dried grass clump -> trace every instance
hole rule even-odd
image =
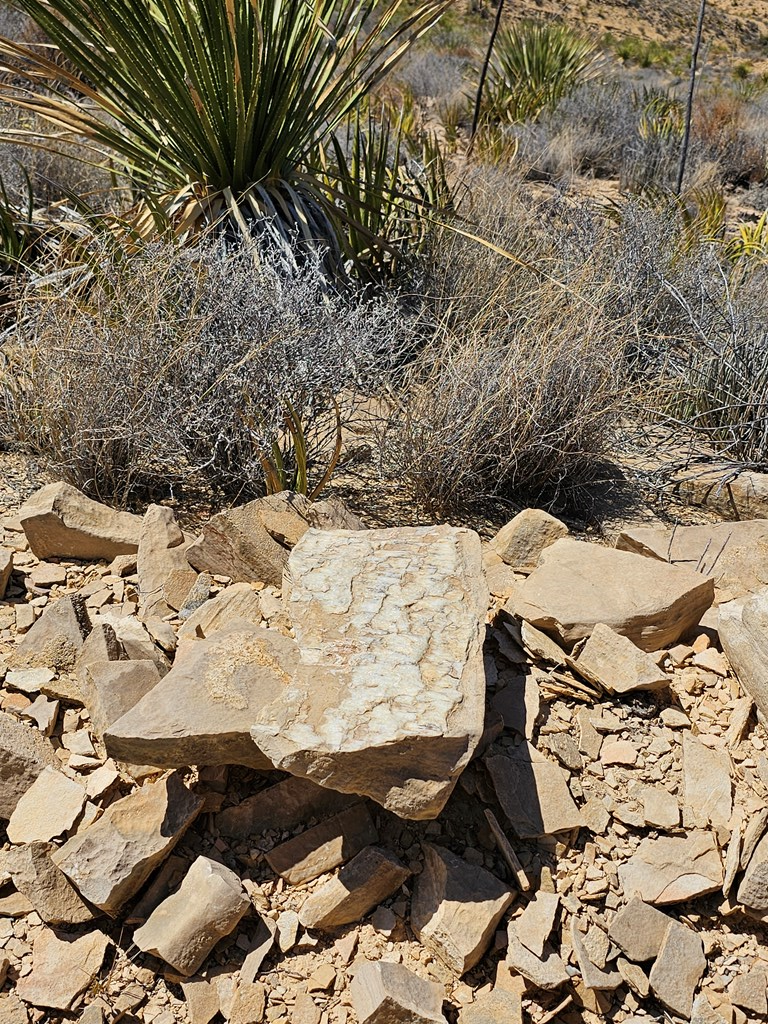
[[[28,290],[16,331],[0,352],[5,357],[0,396],[5,403],[5,432],[53,472],[99,498],[123,505],[148,492],[167,494],[178,482],[205,480],[215,488],[242,499],[264,493],[263,459],[277,443],[287,464],[295,456],[285,427],[288,404],[300,417],[309,447],[309,471],[321,476],[327,453],[314,429],[328,423],[334,397],[342,392],[364,393],[389,361],[403,322],[390,303],[328,298],[317,265],[311,263],[295,276],[284,276],[269,263],[256,265],[250,250],[231,251],[208,243],[184,250],[163,242],[116,261],[105,252],[99,276],[89,286],[64,292]]]

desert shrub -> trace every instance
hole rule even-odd
[[[459,92],[463,89],[469,66],[469,60],[451,53],[430,48],[415,51],[404,60],[397,72],[397,79],[409,88],[415,97],[421,101],[446,97]]]
[[[765,181],[768,176],[768,98],[762,95],[748,100],[736,92],[703,92],[695,105],[692,129],[692,153],[697,164],[707,161],[717,164],[722,182],[739,186],[747,186]]]
[[[310,488],[324,475],[337,426],[333,401],[341,392],[363,395],[390,360],[403,321],[391,303],[338,299],[324,293],[317,263],[288,276],[268,261],[255,262],[252,248],[229,251],[208,241],[186,251],[167,243],[154,244],[118,259],[105,250],[99,275],[86,287],[54,292],[29,288],[16,330],[2,350],[5,366],[2,382],[5,433],[56,474],[100,498],[125,504],[148,490],[166,492],[176,483],[205,481],[229,495],[245,498],[264,492],[264,458],[273,456],[277,444],[288,475],[298,456],[286,423],[288,410],[299,417],[309,453]]]

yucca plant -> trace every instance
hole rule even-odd
[[[499,33],[490,63],[488,76],[487,111],[492,119],[513,122],[535,119],[545,110],[554,108],[558,102],[580,85],[598,75],[603,62],[595,45],[562,23],[542,21],[525,21]]]
[[[141,197],[135,223],[148,234],[160,222],[182,237],[223,220],[239,232],[266,231],[293,251],[302,243],[327,248],[332,265],[346,214],[343,194],[328,188],[319,168],[318,151],[347,116],[437,19],[453,0],[425,0],[415,13],[400,17],[403,0],[121,0],[18,0],[17,6],[37,22],[56,47],[53,56],[8,39],[0,39],[0,54],[5,60],[0,88],[1,97],[56,126],[58,135],[86,146],[91,160],[113,165],[128,178]],[[45,145],[45,138],[24,136],[20,140]]]

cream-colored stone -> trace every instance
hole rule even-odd
[[[32,971],[20,979],[16,987],[16,993],[20,998],[36,1007],[67,1011],[80,994],[87,989],[100,969],[107,949],[111,940],[100,931],[90,931],[78,937],[69,936],[60,938],[47,928],[39,932],[34,940],[31,961]]]
[[[622,694],[640,690],[657,690],[669,685],[670,679],[658,666],[653,658],[635,645],[629,638],[621,635],[602,623],[597,623],[585,645],[571,663],[578,673],[598,685],[611,694]]]
[[[20,509],[19,518],[31,550],[40,560],[51,557],[70,558],[92,561],[103,559],[109,560],[119,555],[135,553],[138,548],[141,518],[130,513],[116,511],[87,497],[71,485],[60,482],[47,485],[30,497]]]
[[[557,540],[567,536],[569,532],[564,523],[542,510],[529,508],[522,511],[503,527],[498,532],[490,542],[491,546],[499,555],[507,565],[520,572],[532,572],[538,563],[542,551]]]
[[[714,836],[709,832],[693,831],[684,838],[668,837],[643,839],[634,854],[617,868],[626,897],[638,895],[646,902],[660,905],[681,902],[720,889],[723,883],[723,869]]]
[[[18,802],[8,823],[7,830],[10,841],[17,844],[39,841],[47,841],[69,831],[79,816],[86,801],[86,791],[81,783],[70,778],[52,767],[46,767]]]
[[[178,633],[179,641],[201,637],[206,638],[239,620],[258,625],[262,619],[261,606],[258,593],[246,582],[234,584],[225,588],[215,597],[205,602],[191,614],[181,626]]]

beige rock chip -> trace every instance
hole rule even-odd
[[[220,1007],[219,993],[216,984],[207,978],[196,975],[181,983],[186,1003],[186,1009],[191,1024],[209,1024],[219,1011]]]
[[[8,864],[13,882],[19,892],[24,894],[45,923],[52,925],[64,924],[75,925],[91,921],[98,913],[85,903],[66,877],[52,861],[50,855],[55,848],[46,842],[34,842],[8,853]]]
[[[510,922],[508,926],[508,939],[506,963],[511,970],[521,975],[536,986],[546,990],[555,990],[571,979],[563,961],[549,946],[545,946],[542,956],[537,956],[525,947],[518,938],[515,922]]]
[[[571,943],[585,987],[589,989],[601,991],[607,990],[612,991],[619,987],[624,981],[619,971],[606,971],[595,965],[590,958],[582,935],[578,927],[577,920],[574,916],[571,920],[571,929],[570,933]]]
[[[757,845],[749,860],[746,870],[738,890],[738,899],[740,903],[760,911],[768,910],[768,835],[767,833]]]
[[[569,532],[564,523],[542,510],[529,508],[522,511],[498,531],[490,543],[492,547],[509,566],[520,572],[532,572],[538,563],[542,551],[557,540],[566,537]]]
[[[731,1024],[732,1018],[730,1005],[728,1011],[728,1021],[714,1008],[704,993],[701,993],[694,998],[691,1014],[691,1024]]]
[[[475,1001],[461,1009],[458,1020],[458,1024],[523,1024],[523,1016],[520,994],[500,989],[494,989],[493,991],[481,994]]]
[[[14,992],[9,992],[4,994],[0,994],[0,1024],[28,1024],[29,1018],[27,1009]]]
[[[92,628],[79,651],[74,666],[74,673],[78,679],[81,690],[86,694],[88,685],[87,670],[91,665],[110,661],[118,661],[126,657],[126,653],[123,648],[112,625],[97,618],[92,624]]]
[[[193,862],[178,891],[162,902],[155,910],[145,924],[134,932],[133,941],[141,949],[163,959],[185,976],[195,974],[219,939],[230,934],[250,907],[250,902],[244,892],[239,877],[224,865],[201,856]]]
[[[359,853],[366,847],[378,841],[378,833],[366,806],[361,803],[349,808],[275,847],[265,856],[270,868],[292,885],[300,885],[336,868]]]
[[[340,870],[339,874],[314,891],[304,902],[299,913],[299,921],[306,929],[328,930],[359,921],[377,905],[395,893],[412,873],[395,856],[381,849],[371,846],[362,851]]]
[[[7,828],[8,836],[12,843],[19,844],[40,841],[45,842],[70,830],[82,811],[86,798],[85,787],[79,782],[71,779],[53,767],[46,767],[18,802],[10,818]]]
[[[470,864],[444,848],[424,843],[425,864],[415,882],[411,907],[411,927],[418,940],[460,976],[477,964],[487,950],[497,925],[514,898],[509,889],[497,878],[482,868]]]
[[[660,905],[682,902],[719,889],[723,883],[723,869],[714,836],[708,832],[694,831],[684,838],[663,837],[656,839],[647,838],[642,841],[634,854],[618,868],[619,878],[626,896],[630,897],[636,894],[646,902]]]
[[[67,1011],[80,994],[87,989],[100,969],[107,949],[111,940],[100,931],[92,931],[78,937],[59,938],[50,929],[44,929],[36,935],[33,945],[31,972],[20,979],[16,988],[17,996],[36,1007]]]
[[[366,531],[308,531],[291,554],[289,611],[302,656],[294,681],[277,702],[262,711],[250,732],[256,744],[276,767],[340,791],[367,795],[403,818],[426,819],[437,817],[476,748],[484,729],[485,677],[482,648],[488,594],[482,579],[479,537],[471,531],[442,526]]]
[[[85,702],[90,714],[92,731],[100,740],[108,728],[132,708],[160,682],[161,676],[154,660],[134,661],[108,661],[92,664],[87,671],[87,689],[83,685]]]
[[[30,787],[45,767],[59,764],[51,744],[36,730],[20,722],[10,715],[0,711],[0,819],[9,819],[19,800]]]
[[[670,679],[658,666],[653,658],[636,646],[633,642],[602,623],[597,623],[584,646],[570,664],[586,679],[600,686],[610,694],[622,694],[642,690],[654,691],[669,686]]]
[[[19,517],[31,550],[40,560],[51,557],[70,558],[87,561],[110,560],[119,555],[135,553],[138,548],[141,518],[126,512],[119,512],[88,498],[75,488],[63,482],[46,485],[30,497],[20,510]]]
[[[79,653],[91,628],[91,624],[84,598],[76,594],[63,597],[46,607],[42,615],[22,638],[9,661],[9,667],[44,667],[68,671],[74,667]]]
[[[350,995],[353,1009],[359,1024],[447,1024],[442,1013],[443,987],[420,977],[401,964],[380,961],[376,962],[365,962],[358,967],[350,985]]]
[[[651,990],[668,1009],[686,1019],[691,1017],[694,994],[707,965],[701,938],[689,928],[672,920],[649,976]]]
[[[259,835],[269,829],[289,831],[311,818],[317,818],[338,813],[355,802],[358,798],[321,787],[304,778],[290,777],[245,799],[236,805],[225,809],[216,816],[216,827],[222,835],[241,839]]]
[[[13,568],[13,551],[4,547],[0,547],[0,601],[4,598],[7,586],[9,582]]]
[[[680,818],[680,810],[676,797],[660,786],[647,786],[642,789],[641,796],[644,818],[647,825],[664,829],[676,828],[679,824]]]
[[[182,625],[178,633],[179,641],[197,638],[202,634],[205,639],[214,633],[230,626],[236,621],[241,620],[257,625],[261,624],[262,616],[259,595],[248,583],[237,583],[223,589],[217,596],[205,602],[190,615]]]
[[[754,595],[721,605],[719,609],[719,635],[724,651],[744,690],[752,697],[763,716],[768,717],[768,588],[764,588]]]
[[[553,927],[556,914],[560,904],[560,899],[558,895],[540,890],[527,906],[520,917],[515,920],[514,924],[517,937],[522,944],[536,956],[541,958]]]
[[[149,764],[162,767],[180,767],[191,765],[241,764],[260,769],[272,768],[271,762],[251,741],[250,726],[263,709],[283,700],[298,662],[298,650],[293,640],[275,631],[256,627],[248,623],[236,622],[206,640],[188,641],[179,648],[172,670],[125,714],[109,726],[104,735],[105,746],[110,756],[136,764]]]
[[[154,783],[147,783],[135,792],[111,804],[98,820],[68,840],[52,857],[53,861],[70,879],[86,899],[107,913],[114,915],[126,901],[138,892],[153,870],[172,850],[203,805],[203,800],[185,787],[179,774],[175,773]]]
[[[150,505],[142,521],[137,556],[137,570],[139,578],[140,616],[145,620],[155,617],[161,619],[175,611],[165,602],[164,589],[169,578],[176,570],[189,570],[186,554],[188,540],[177,524],[172,510],[166,506]]]
[[[618,549],[630,551],[699,572],[714,580],[716,591],[716,601],[735,599],[758,591],[768,585],[768,519],[746,519],[738,522],[717,523],[695,526],[676,526],[672,529],[654,528],[638,528],[622,532],[615,543]]]
[[[562,538],[544,550],[538,567],[528,579],[519,585],[505,607],[508,613],[520,617],[569,646],[590,635],[599,622],[631,640],[643,651],[654,651],[670,646],[699,620],[712,603],[714,595],[713,582],[690,570],[667,565],[657,560],[580,541]]]
[[[113,629],[120,646],[128,660],[152,660],[155,664],[163,677],[170,670],[170,661],[154,642],[145,625],[134,615],[124,615],[107,610],[102,612],[97,620],[97,624],[105,623]],[[95,657],[95,652],[91,661],[116,660],[111,654],[106,658]]]
[[[711,823],[715,825],[728,825],[732,812],[731,760],[727,751],[708,747],[690,732],[684,732],[682,738],[683,792],[685,805],[686,821],[701,827]]]
[[[266,990],[264,985],[258,982],[245,982],[241,979],[238,983],[228,1019],[229,1024],[253,1024],[262,1020],[266,1004]]]
[[[517,747],[508,749],[506,754],[489,755],[483,760],[489,772],[500,804],[519,838],[535,838],[584,826],[585,822],[571,796],[567,784],[567,775],[560,767],[540,754],[530,743],[523,743]]]
[[[728,993],[734,1005],[760,1016],[765,1016],[768,1011],[768,1001],[766,995],[768,980],[765,968],[756,968],[734,978],[728,989]]]

